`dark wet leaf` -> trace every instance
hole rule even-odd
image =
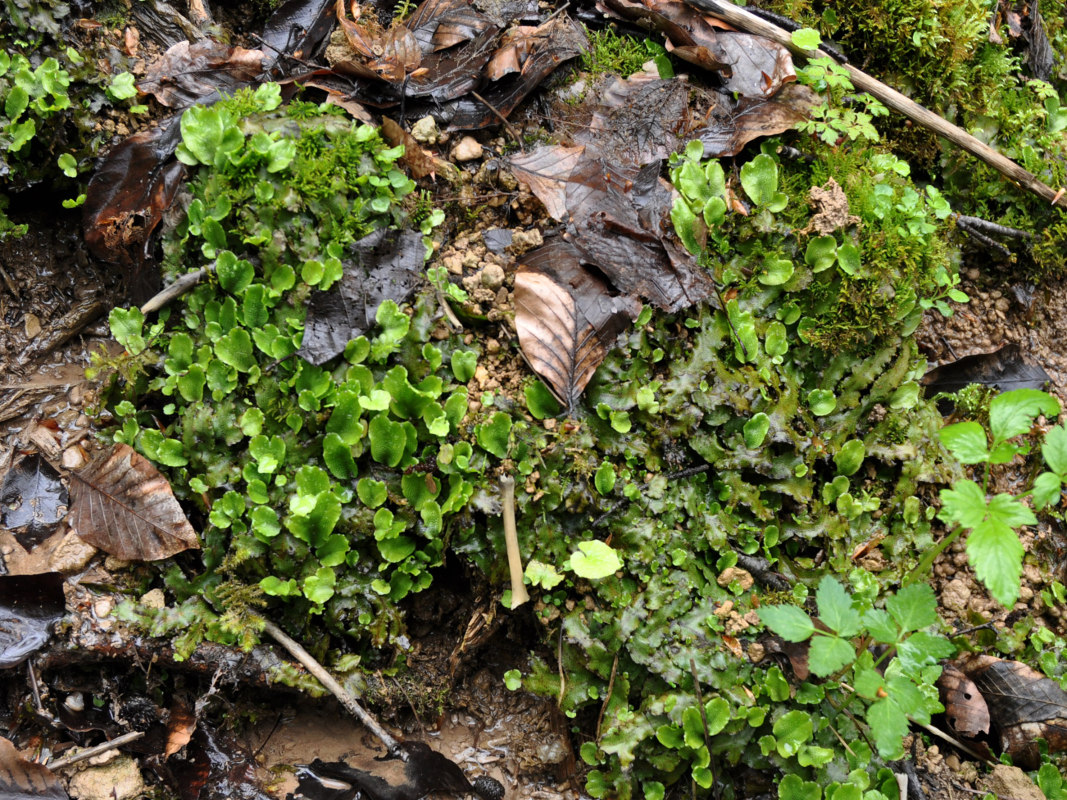
[[[68,494],[60,479],[59,473],[40,455],[34,454],[23,458],[11,467],[0,489],[0,519],[7,529],[23,529],[15,535],[25,549],[30,550],[50,535],[67,512]]]
[[[235,90],[257,80],[263,72],[265,62],[270,60],[264,52],[224,44],[211,39],[203,39],[194,43],[183,41],[172,46],[158,59],[147,68],[145,77],[137,82],[138,89],[155,96],[162,105],[177,109],[184,109],[212,95],[217,97],[220,93],[233,94]]]
[[[27,800],[45,798],[56,800],[65,800],[69,797],[63,788],[61,779],[44,766],[31,761],[23,757],[8,739],[0,737],[0,799],[5,800]]]
[[[89,183],[83,215],[86,242],[94,255],[106,261],[123,265],[131,272],[129,282],[138,300],[154,293],[158,277],[147,270],[151,252],[151,237],[177,193],[185,173],[185,167],[172,156],[181,138],[179,125],[180,115],[162,121],[157,127],[130,136],[111,150],[97,169]]]
[[[592,153],[589,149],[549,146],[511,159],[510,165],[517,178],[527,184],[553,217],[566,222],[570,240],[579,252],[582,262],[595,265],[619,292],[645,298],[658,307],[674,311],[707,299],[713,287],[709,274],[675,242],[668,219],[673,196],[671,187],[659,177],[660,163],[656,161],[644,167],[621,166]]]
[[[1022,38],[1026,45],[1024,61],[1029,67],[1034,77],[1040,80],[1049,81],[1055,64],[1055,54],[1050,44],[1039,7],[1039,0],[1023,0],[1013,3],[1008,0],[1002,0],[1001,8],[1009,23],[1009,32],[1012,38]]]
[[[1028,364],[1023,359],[1019,343],[1010,343],[993,352],[975,354],[935,368],[927,372],[922,379],[925,396],[929,397],[938,393],[953,393],[974,383],[992,387],[1002,392],[1020,388],[1042,388],[1052,379],[1041,366]]]
[[[5,669],[17,665],[46,644],[51,634],[51,626],[65,614],[65,600],[63,590],[63,575],[54,572],[35,575],[0,576],[0,668]]]
[[[343,278],[328,291],[315,293],[310,299],[302,344],[298,354],[312,364],[320,365],[341,354],[349,341],[365,332],[373,325],[378,307],[388,298],[400,303],[410,296],[416,284],[423,264],[425,249],[420,233],[413,231],[396,231],[380,229],[350,246],[351,259],[344,262]]]
[[[988,705],[992,727],[998,733],[1001,750],[1012,757],[1014,764],[1025,769],[1036,769],[1041,759],[1036,740],[1042,737],[1047,743],[1050,754],[1067,751],[1067,694],[1058,683],[1020,662],[1003,660],[990,656],[970,654],[958,660],[961,670],[973,681]]]
[[[582,129],[575,137],[577,142],[595,146],[600,152],[611,153],[616,160],[640,165],[665,159],[672,153],[682,149],[689,126],[688,112],[689,86],[680,80],[661,80],[657,74],[636,73],[625,80],[615,77],[606,80],[598,94],[598,103],[588,128]]]
[[[402,742],[399,746],[404,753],[377,759],[364,759],[357,767],[341,762],[325,762],[318,760],[298,771],[299,789],[290,798],[312,800],[351,800],[360,793],[371,800],[417,800],[433,792],[460,795],[476,794],[487,800],[501,800],[504,795],[503,787],[492,778],[479,778],[472,784],[454,762],[420,742]],[[347,789],[335,785],[338,781],[348,785]]]
[[[119,443],[109,452],[98,457],[82,470],[71,473],[71,496],[70,525],[81,539],[106,552],[126,561],[152,561],[166,558],[184,550],[200,548],[197,535],[183,513],[167,481],[150,462],[127,445]]]
[[[572,409],[602,360],[613,347],[618,336],[640,311],[640,304],[630,297],[613,296],[609,284],[580,262],[578,250],[569,243],[556,239],[525,255],[521,261],[515,279],[515,323],[522,352],[534,370],[541,376],[563,406]]]
[[[489,251],[498,254],[502,253],[512,244],[513,236],[512,231],[504,228],[492,228],[482,231],[482,238]]]
[[[234,737],[212,727],[202,720],[186,746],[186,758],[171,757],[166,762],[176,780],[176,787],[182,800],[272,800],[272,796],[265,792],[257,779],[254,755]]]
[[[264,28],[261,39],[267,55],[275,61],[283,72],[288,72],[293,60],[279,57],[283,53],[302,60],[308,60],[334,27],[335,19],[332,0],[286,0],[274,11]]]
[[[942,674],[937,684],[940,690],[947,720],[952,730],[963,737],[972,738],[988,733],[990,728],[990,717],[988,705],[975,684],[962,671],[952,664],[946,664],[943,669]]]
[[[693,138],[699,138],[705,147],[705,155],[709,157],[735,156],[749,142],[757,138],[774,135],[790,129],[798,122],[806,118],[808,112],[817,100],[817,96],[807,87],[794,84],[785,87],[772,99],[763,99],[743,97],[734,102],[726,93],[720,94],[720,101],[710,110],[707,125],[691,134]]]
[[[588,39],[583,28],[564,14],[547,21],[529,35],[533,43],[529,46],[518,72],[505,73],[501,80],[494,81],[480,92],[493,109],[506,117],[532,92],[541,86],[547,76],[565,62],[580,55],[588,45]],[[500,118],[478,98],[463,98],[453,103],[451,125],[455,129],[474,130],[497,124]]]

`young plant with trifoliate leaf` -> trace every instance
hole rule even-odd
[[[929,725],[931,715],[943,711],[935,684],[941,670],[937,662],[954,654],[954,646],[944,637],[929,630],[939,623],[933,590],[925,584],[913,584],[886,598],[882,609],[858,601],[832,576],[824,576],[816,591],[817,621],[794,605],[768,606],[758,609],[761,622],[784,639],[794,643],[809,642],[807,656],[810,672],[821,678],[834,677],[840,701],[846,704],[852,692],[862,698],[869,736],[874,740],[880,757],[887,761],[903,757],[902,741],[911,722]]]
[[[1019,599],[1024,549],[1017,532],[1020,527],[1037,524],[1037,517],[1024,500],[1031,496],[1036,510],[1053,508],[1059,504],[1062,488],[1067,479],[1067,432],[1061,424],[1046,432],[1042,448],[1042,456],[1048,469],[1037,476],[1031,489],[1019,496],[1001,492],[991,496],[988,492],[993,466],[1012,462],[1017,456],[1029,454],[1030,444],[1019,439],[1030,433],[1039,416],[1055,420],[1061,411],[1060,402],[1048,393],[1033,389],[1018,389],[998,395],[989,404],[988,429],[978,422],[966,421],[945,426],[939,433],[941,441],[961,463],[971,465],[984,464],[982,484],[967,478],[940,492],[942,504],[939,517],[953,529],[924,559],[915,572],[917,577],[923,576],[937,555],[967,531],[966,553],[978,579],[983,582],[997,601],[1009,608]]]

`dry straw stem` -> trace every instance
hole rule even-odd
[[[510,608],[515,609],[530,599],[524,584],[524,571],[519,546],[515,518],[514,477],[507,475],[500,479],[502,496],[504,532],[510,573],[512,595]]]
[[[1036,176],[965,131],[911,100],[899,92],[849,64],[844,64],[856,89],[867,92],[890,108],[942,136],[986,163],[1014,182],[1052,204],[1067,209],[1067,195],[1062,188],[1058,192],[1040,181]],[[799,48],[792,43],[790,34],[778,26],[757,17],[725,0],[686,0],[689,4],[702,11],[725,21],[739,29],[767,38],[787,48],[796,55],[808,58],[814,57],[833,58],[830,54],[820,49],[810,51]]]

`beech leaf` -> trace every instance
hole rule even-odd
[[[71,526],[84,541],[110,554],[127,561],[152,561],[166,558],[184,550],[200,548],[197,535],[182,511],[167,481],[150,462],[127,445],[120,443],[109,453],[97,458],[80,471],[71,473]]]
[[[620,333],[640,311],[640,303],[630,297],[612,296],[605,281],[581,264],[574,247],[557,239],[527,255],[520,267],[515,280],[516,326],[522,351],[531,366],[543,379],[563,406],[572,408]]]

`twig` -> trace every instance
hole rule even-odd
[[[998,252],[1010,260],[1013,256],[1012,252],[1004,245],[996,241],[990,237],[961,220],[957,222],[957,228],[972,237],[985,246]]]
[[[983,161],[1011,180],[1053,205],[1067,208],[1067,194],[1063,191],[1057,191],[1041,181],[1033,174],[968,133],[914,102],[899,92],[849,64],[842,66],[848,73],[856,90],[867,92],[891,108],[919,124],[937,133]],[[690,5],[727,22],[744,31],[762,36],[780,44],[795,54],[804,57],[831,57],[825,50],[806,51],[793,44],[790,35],[779,27],[763,20],[725,0],[686,0]]]
[[[909,779],[907,774],[898,772],[894,772],[894,776],[898,786],[899,800],[907,800]]]
[[[141,738],[146,734],[142,731],[133,731],[121,735],[112,740],[104,742],[99,745],[86,749],[65,758],[57,759],[46,764],[51,771],[59,770],[101,754],[115,750]]]
[[[566,677],[563,662],[563,624],[561,620],[558,638],[557,653],[557,664],[560,681],[560,688],[557,700],[557,707],[561,708],[566,692]]]
[[[279,643],[317,679],[326,689],[330,691],[351,714],[359,719],[385,746],[391,755],[406,760],[406,752],[399,746],[399,742],[368,712],[361,706],[354,696],[350,693],[320,664],[297,642],[287,635],[274,623],[264,620],[264,631]]]
[[[994,762],[989,761],[967,745],[939,729],[927,724],[916,723],[927,732],[947,742],[976,760],[990,767],[994,766]]]
[[[502,496],[504,533],[511,581],[511,601],[510,608],[514,609],[531,599],[524,585],[524,573],[518,540],[515,517],[514,478],[510,475],[505,475],[500,481]]]
[[[481,95],[471,90],[471,95],[486,106],[501,122],[509,134],[522,151],[524,151],[522,140],[506,118],[500,111]]]
[[[1010,238],[1029,239],[1033,239],[1033,234],[1027,231],[1022,230],[1002,225],[977,217],[965,215],[956,215],[957,224],[980,229],[992,234],[996,234]]]
[[[161,309],[199,283],[213,268],[205,267],[181,276],[154,296],[141,306],[141,313],[145,315]]]

